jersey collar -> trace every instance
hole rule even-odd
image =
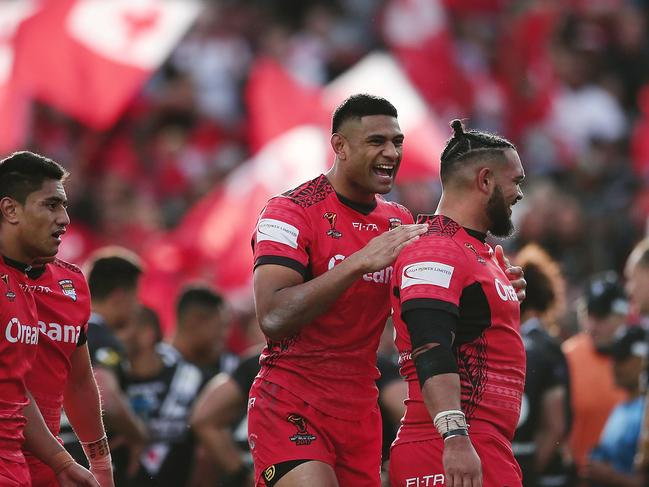
[[[336,192],[337,197],[341,203],[364,215],[369,215],[377,206],[376,197],[373,202],[369,204],[366,204],[355,202]]]
[[[486,241],[487,234],[485,233],[480,232],[476,230],[470,229],[466,227],[463,227],[467,234],[476,239],[482,241],[480,242],[485,243]]]
[[[31,279],[35,279],[41,276],[45,271],[45,265],[37,267],[32,266],[10,258],[6,256],[2,256],[3,260],[5,264],[18,270],[26,275]]]

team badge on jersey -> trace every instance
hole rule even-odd
[[[14,301],[16,295],[12,290],[10,287],[9,282],[9,276],[6,274],[0,274],[0,279],[4,282],[7,289],[5,295],[9,301]]]
[[[327,212],[323,214],[323,218],[327,220],[330,224],[330,228],[327,232],[327,235],[333,238],[337,239],[341,237],[342,233],[335,228],[337,218],[337,214],[333,212]]]
[[[296,434],[288,438],[293,442],[297,445],[295,446],[306,445],[310,445],[316,438],[316,436],[309,433],[307,429],[306,420],[301,416],[295,414],[291,414],[287,417],[287,421],[293,424],[297,429]]]
[[[389,221],[388,230],[392,230],[402,225],[402,223],[401,219],[392,217],[394,218],[389,218]]]
[[[69,297],[74,301],[78,300],[77,299],[76,289],[75,288],[72,280],[69,279],[59,280],[59,284],[63,293]]]

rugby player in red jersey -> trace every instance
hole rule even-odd
[[[102,487],[114,487],[110,452],[102,421],[99,394],[92,370],[86,339],[87,325],[90,314],[90,296],[87,283],[79,268],[62,260],[55,259],[34,269],[36,275],[32,281],[40,331],[38,354],[27,376],[26,383],[51,433],[55,436],[59,434],[62,407],[80,440],[90,466],[90,470]],[[25,449],[24,454],[30,469],[33,487],[55,487],[59,484],[50,468]],[[65,194],[61,194],[58,204],[65,205]],[[58,232],[65,232],[65,227],[61,226]]]
[[[379,196],[390,191],[401,161],[404,136],[399,127],[396,109],[386,99],[365,95],[355,95],[344,101],[334,113],[331,142],[336,158],[330,171],[280,196],[271,199],[260,215],[254,237],[254,291],[258,321],[267,338],[267,345],[260,360],[261,370],[250,392],[248,435],[254,462],[257,485],[330,487],[341,486],[380,486],[381,430],[375,382],[377,376],[376,353],[381,333],[390,312],[389,289],[393,261],[400,251],[426,231],[428,225],[412,225],[412,217],[406,209]]]
[[[515,147],[508,141],[493,135],[475,131],[465,132],[460,120],[452,121],[454,132],[441,156],[441,176],[443,192],[436,214],[417,218],[430,224],[428,232],[399,254],[394,265],[392,303],[397,345],[400,354],[401,370],[409,385],[405,416],[391,451],[390,477],[393,487],[419,487],[443,485],[447,487],[516,487],[522,485],[522,476],[511,449],[511,441],[518,421],[525,377],[525,352],[520,333],[519,299],[502,267],[502,248],[498,246],[495,253],[485,241],[487,231],[496,236],[507,236],[512,232],[511,206],[523,197],[520,186],[525,175]]]
[[[36,289],[34,263],[43,257],[52,258],[58,250],[61,231],[69,222],[65,206],[63,182],[68,174],[63,168],[51,160],[29,152],[18,152],[0,161],[0,251],[2,258],[0,265],[0,284],[2,291],[0,308],[2,332],[0,336],[0,434],[0,486],[31,486],[30,473],[21,450],[21,446],[43,461],[53,473],[58,486],[98,486],[92,474],[76,463],[50,432],[25,386],[26,375],[36,359],[41,339],[34,293]]]

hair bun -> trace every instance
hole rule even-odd
[[[457,137],[464,135],[464,128],[461,120],[457,119],[454,119],[450,124],[451,127],[454,131],[454,136]]]

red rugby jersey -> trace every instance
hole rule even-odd
[[[518,421],[525,377],[525,352],[520,333],[520,306],[514,289],[498,264],[490,246],[447,217],[437,215],[420,217],[420,221],[428,221],[430,227],[428,233],[402,251],[395,263],[391,297],[396,335],[395,342],[400,354],[401,374],[408,380],[409,390],[406,412],[399,438],[404,441],[438,437],[422,398],[421,390],[414,363],[411,358],[412,347],[407,326],[402,319],[402,313],[410,309],[424,308],[444,310],[459,315],[454,346],[461,383],[461,401],[471,432],[496,433],[511,441]]]
[[[23,432],[25,421],[22,410],[28,403],[25,390],[25,377],[36,355],[39,336],[35,303],[24,267],[17,263],[5,258],[0,258],[0,429],[0,458],[22,462],[21,446],[24,439]]]
[[[38,353],[33,365],[27,376],[26,383],[36,402],[50,431],[55,436],[59,433],[61,409],[66,385],[71,366],[71,357],[80,342],[85,343],[87,324],[90,314],[90,296],[87,283],[79,268],[59,259],[45,265],[44,272],[32,281],[34,297],[36,303],[40,330]]]
[[[258,377],[288,389],[322,412],[343,419],[355,419],[373,409],[377,400],[377,391],[374,382],[378,375],[376,367],[376,351],[385,322],[390,313],[389,288],[392,265],[382,270],[364,275],[341,295],[328,311],[305,326],[295,335],[279,341],[268,340],[261,357],[262,367]],[[255,266],[266,264],[279,264],[295,269],[307,280],[322,274],[364,246],[373,238],[395,226],[412,223],[412,216],[404,207],[377,197],[374,205],[358,205],[337,194],[325,176],[320,176],[280,196],[271,199],[260,215],[253,240]]]

